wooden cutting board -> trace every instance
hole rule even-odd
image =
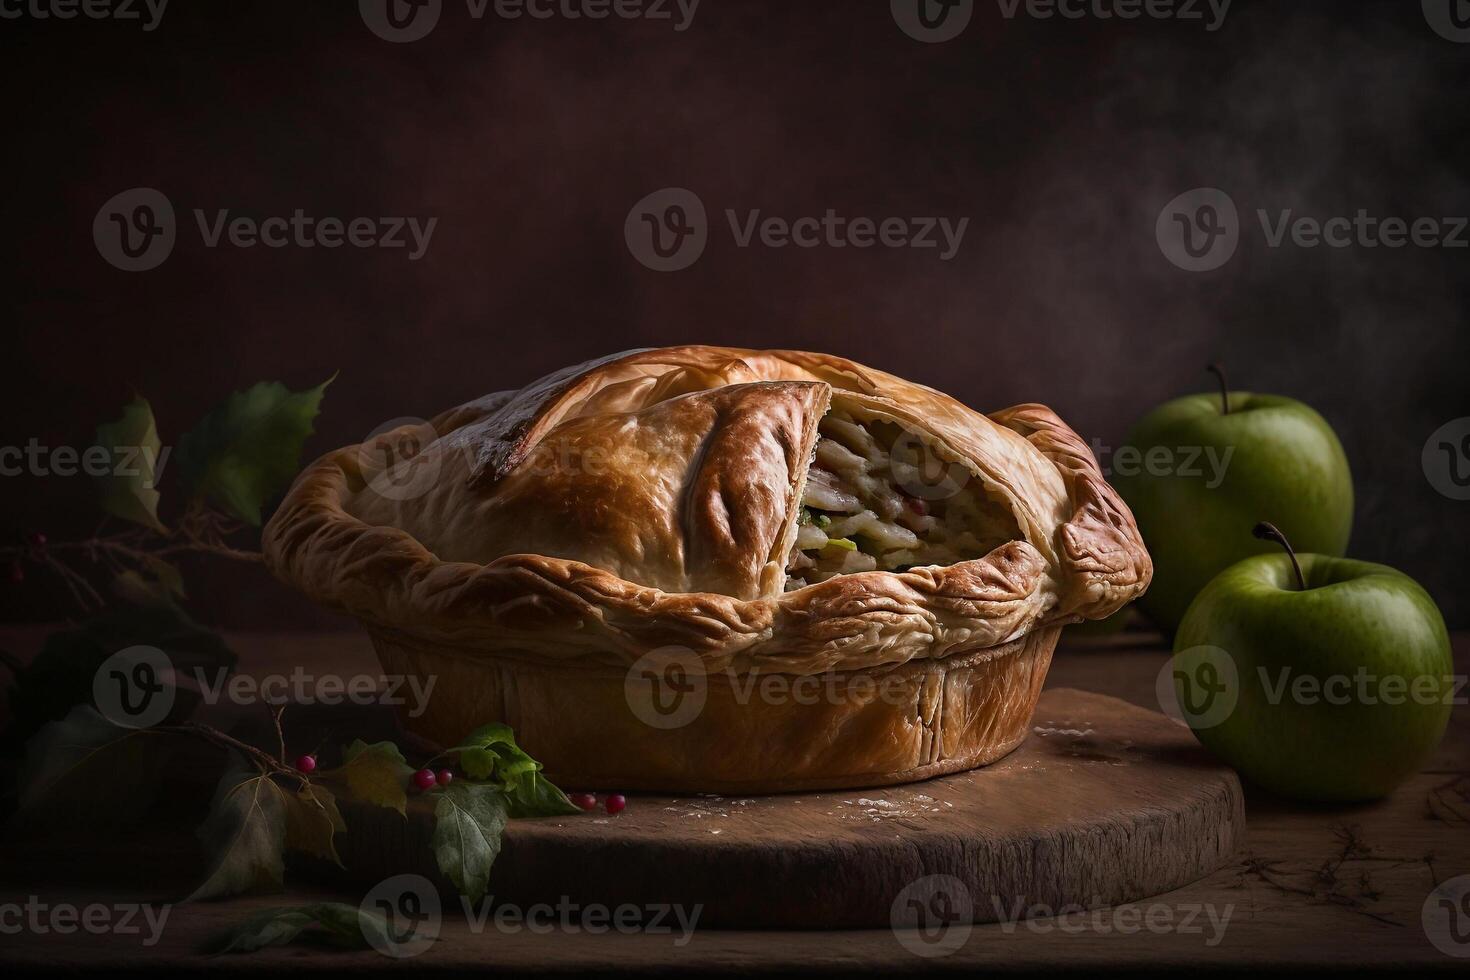
[[[911,925],[928,910],[981,922],[1131,902],[1193,882],[1221,867],[1244,840],[1243,794],[1235,773],[1203,752],[1190,732],[1164,716],[1106,696],[1062,688],[1043,693],[1027,741],[1007,758],[984,769],[900,787],[757,797],[636,795],[622,814],[512,821],[491,876],[493,898],[525,908],[537,903],[701,907],[701,927],[815,929]],[[460,911],[452,886],[438,874],[430,847],[432,794],[412,800],[407,822],[390,810],[356,806],[346,816],[351,832],[339,838],[339,852],[361,886],[407,871],[424,875],[439,885],[447,915]]]

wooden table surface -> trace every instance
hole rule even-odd
[[[145,935],[79,931],[66,935],[20,927],[6,903],[111,904],[152,899],[196,873],[177,841],[134,839],[107,873],[79,871],[54,849],[7,839],[0,847],[0,961],[56,967],[188,968],[208,963],[209,969],[378,968],[574,971],[620,968],[666,972],[697,970],[760,972],[786,969],[888,972],[962,967],[987,970],[1049,967],[1298,964],[1351,965],[1401,963],[1450,969],[1467,965],[1431,943],[1421,914],[1435,885],[1470,873],[1470,717],[1462,691],[1445,738],[1429,763],[1386,800],[1364,806],[1305,806],[1278,800],[1248,786],[1246,844],[1226,867],[1201,881],[1132,906],[974,927],[943,957],[892,930],[747,932],[694,929],[689,935],[555,930],[549,934],[487,925],[477,931],[457,910],[446,914],[440,941],[405,965],[372,951],[341,951],[307,944],[207,959],[207,942],[259,909],[330,899],[358,904],[361,890],[289,881],[287,894],[174,906],[157,942],[145,945]],[[1103,692],[1155,710],[1154,682],[1168,655],[1153,636],[1131,633],[1099,640],[1065,641],[1048,676],[1048,685]],[[264,675],[304,662],[341,675],[378,672],[365,636],[346,634],[250,634],[231,637],[245,674]],[[6,649],[33,651],[39,632],[13,629],[0,635]],[[1470,633],[1455,636],[1456,672],[1470,672]],[[1470,957],[1468,937],[1452,951]]]

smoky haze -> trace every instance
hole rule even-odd
[[[30,96],[11,105],[10,132],[31,135],[10,159],[4,261],[17,371],[4,393],[7,440],[79,445],[136,390],[150,397],[167,442],[231,389],[272,378],[303,388],[337,372],[307,455],[359,440],[388,418],[421,415],[616,349],[683,342],[810,348],[844,354],[951,392],[979,409],[1046,401],[1086,437],[1115,446],[1135,419],[1168,397],[1208,387],[1204,364],[1224,360],[1239,387],[1300,397],[1323,413],[1342,437],[1357,480],[1354,555],[1400,566],[1427,585],[1453,623],[1470,624],[1461,568],[1470,543],[1469,505],[1438,494],[1421,469],[1420,450],[1439,425],[1470,413],[1463,373],[1470,356],[1465,248],[1270,247],[1256,215],[1436,217],[1467,215],[1465,114],[1470,48],[1435,34],[1418,4],[1235,1],[1217,31],[1196,22],[1038,19],[979,1],[963,34],[942,44],[920,44],[897,27],[886,2],[703,0],[686,29],[647,20],[474,20],[450,0],[431,35],[394,45],[367,30],[355,5],[261,1],[246,5],[177,5],[147,34],[102,22],[9,22],[5,75]],[[415,215],[439,219],[421,260],[387,249],[205,248],[194,226],[193,208],[238,214]],[[829,209],[845,217],[969,219],[957,254],[944,261],[936,249],[739,246],[725,216],[822,217]],[[99,258],[89,233],[101,202],[138,185],[162,190],[180,214],[179,243],[164,265],[145,273],[120,273]],[[690,268],[659,274],[630,255],[622,231],[632,203],[669,186],[693,190],[709,213],[709,244]],[[1154,234],[1164,204],[1199,186],[1223,190],[1239,209],[1239,248],[1222,268],[1191,274],[1169,263]],[[220,581],[196,591],[203,615],[230,625],[329,621],[303,601],[237,570],[197,570]],[[86,481],[0,479],[0,495],[17,528],[45,527],[55,539],[92,530],[94,507]],[[30,587],[0,610],[10,619],[47,616],[46,595]]]

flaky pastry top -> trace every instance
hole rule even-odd
[[[1145,590],[1153,570],[1132,515],[1104,479],[1088,446],[1049,409],[1032,403],[984,415],[933,389],[837,357],[816,353],[690,346],[626,352],[558,371],[516,391],[501,392],[325,455],[302,473],[265,530],[268,566],[314,599],[384,629],[474,655],[626,663],[660,650],[696,655],[707,670],[806,672],[873,667],[994,647],[1042,626],[1108,616]],[[836,403],[855,416],[895,425],[950,483],[974,481],[1013,516],[1016,536],[980,557],[949,565],[845,574],[789,591],[785,564],[798,528],[801,496],[822,417]]]

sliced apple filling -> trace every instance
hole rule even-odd
[[[835,406],[820,422],[819,437],[803,490],[800,525],[788,559],[787,592],[842,574],[874,570],[903,571],[916,567],[946,565],[985,556],[997,546],[1023,536],[1007,504],[988,493],[983,481],[958,463],[939,459],[934,450],[893,422],[879,419],[858,420],[846,409]]]

